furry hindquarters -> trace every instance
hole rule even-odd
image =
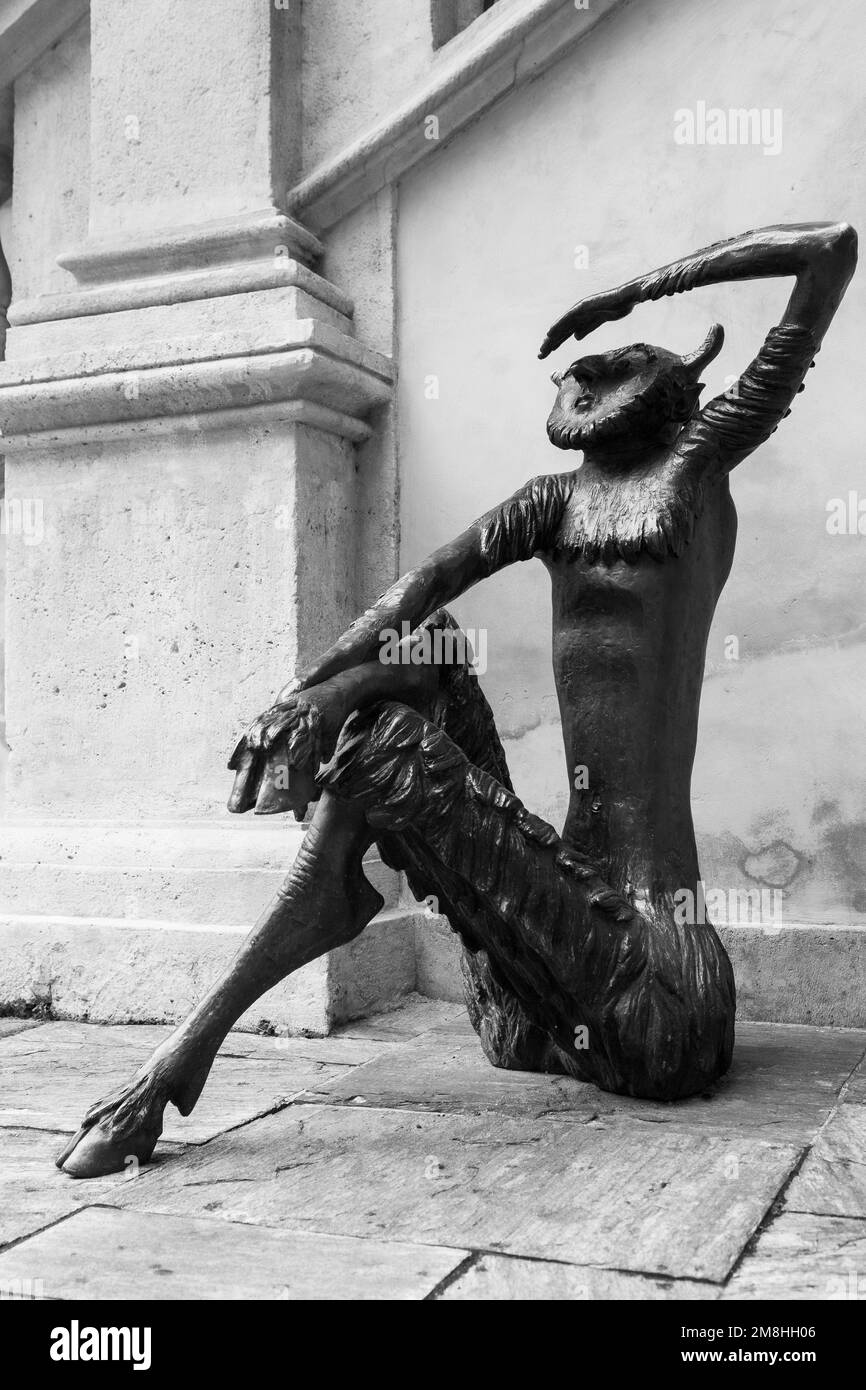
[[[512,791],[473,764],[443,728],[403,705],[388,703],[355,715],[344,726],[333,761],[320,780],[333,792],[360,805],[388,863],[406,870],[413,891],[423,898],[433,893],[469,951],[485,950],[494,984],[516,998],[523,1020],[512,1036],[526,1046],[528,1062],[540,1065],[536,1034],[548,1037],[571,1074],[612,1091],[669,1100],[701,1091],[728,1068],[732,1048],[734,1000],[729,963],[711,927],[683,935],[663,911],[642,916],[602,878],[595,864],[565,845],[550,826],[528,812]],[[476,995],[481,1006],[475,1025],[483,1038],[488,1000]]]

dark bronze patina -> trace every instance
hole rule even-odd
[[[223,1038],[242,1013],[288,973],[361,933],[383,903],[362,872],[362,856],[375,841],[387,862],[405,871],[418,897],[434,896],[463,941],[467,1005],[486,1055],[498,1066],[563,1072],[619,1093],[671,1101],[701,1091],[725,1073],[733,1053],[735,998],[730,962],[711,924],[677,921],[673,895],[700,882],[689,795],[705,652],[713,612],[732,565],[737,527],[728,474],[774,432],[802,385],[856,265],[856,234],[846,223],[770,227],[722,242],[618,288],[580,301],[548,331],[541,356],[652,299],[720,282],[792,275],[796,283],[782,319],[734,387],[699,410],[700,374],[723,344],[718,324],[690,356],[642,343],[580,359],[553,377],[558,394],[546,428],[556,447],[584,451],[580,469],[537,477],[396,583],[250,727],[233,754],[232,811],[316,811],[285,885],[254,928],[229,972],[130,1082],[94,1106],[57,1163],[75,1177],[120,1170],[129,1154],[147,1162],[161,1133],[163,1109],[170,1100],[186,1115],[196,1102]],[[528,812],[514,794],[492,713],[466,660],[382,663],[381,634],[408,624],[410,646],[456,627],[442,606],[507,564],[540,557],[552,577],[553,655],[569,778],[577,764],[588,768],[588,786],[574,785],[562,834]]]

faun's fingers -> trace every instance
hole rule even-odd
[[[228,802],[228,810],[233,813],[243,813],[255,805],[258,792],[258,784],[260,780],[261,756],[252,750],[246,748],[238,760],[234,784]]]
[[[626,286],[619,289],[585,298],[577,303],[555,322],[548,331],[539,351],[539,357],[543,359],[572,336],[579,341],[595,331],[605,322],[618,320],[628,315],[634,306],[634,299]]]
[[[564,343],[573,331],[573,323],[581,305],[577,304],[559,319],[548,329],[538,353],[538,358],[543,359]]]
[[[247,748],[247,743],[246,736],[243,736],[238,742],[227,763],[228,770],[235,771],[239,768],[241,759]]]
[[[243,741],[248,749],[255,751],[260,751],[263,728],[261,720],[257,720],[249,726],[244,735]]]
[[[289,711],[283,711],[265,725],[262,735],[262,746],[266,749],[270,749],[277,740],[285,733],[290,733],[297,723],[297,712],[293,709]]]
[[[258,752],[266,749],[268,745],[268,728],[273,724],[276,711],[271,708],[258,717],[249,727],[245,736],[247,744],[250,748]]]
[[[284,702],[296,695],[306,688],[306,683],[302,676],[297,676],[288,682],[278,693],[277,699],[278,703]]]

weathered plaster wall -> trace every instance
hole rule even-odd
[[[532,475],[572,465],[546,442],[544,426],[553,390],[535,351],[547,323],[573,300],[729,234],[769,222],[848,218],[863,231],[866,194],[856,171],[862,169],[866,116],[861,97],[862,11],[856,0],[816,8],[806,0],[681,4],[671,0],[648,0],[614,12],[547,76],[507,101],[406,178],[400,190],[398,223],[399,391],[403,567],[408,566]],[[827,502],[864,486],[859,372],[864,302],[863,270],[850,291],[793,416],[732,481],[741,522],[737,558],[710,637],[693,798],[707,884],[785,887],[784,920],[866,922],[866,746],[860,696],[866,676],[863,599],[866,536],[827,535]],[[548,580],[540,563],[499,575],[454,606],[463,624],[488,628],[488,672],[482,679],[503,726],[517,788],[533,809],[561,824],[567,791],[550,669]],[[646,307],[592,339],[599,349],[642,338],[685,351],[719,318],[729,334],[724,352],[707,374],[707,399],[745,365],[784,305],[790,285],[779,282],[709,290]],[[781,108],[784,140],[777,156],[753,147],[686,147],[673,143],[674,111],[702,100],[711,106]],[[724,657],[729,634],[739,641],[739,661]],[[575,247],[588,247],[589,267],[575,268]],[[555,365],[572,360],[564,347]]]

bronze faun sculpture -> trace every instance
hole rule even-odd
[[[678,923],[673,896],[700,882],[689,796],[705,650],[712,616],[732,563],[737,525],[727,475],[774,431],[801,387],[856,265],[856,233],[846,223],[773,226],[721,242],[614,290],[583,299],[550,329],[540,356],[651,299],[726,281],[793,275],[796,282],[782,320],[734,387],[699,411],[700,373],[721,348],[723,329],[714,325],[699,350],[686,356],[642,343],[579,359],[553,379],[559,391],[546,430],[557,448],[584,450],[579,470],[538,476],[395,584],[252,725],[233,753],[233,811],[315,811],[291,873],[223,979],[128,1084],[93,1107],[57,1163],[75,1177],[120,1170],[129,1154],[147,1162],[160,1135],[166,1102],[190,1113],[225,1035],[243,1012],[288,973],[363,932],[383,902],[363,875],[361,858],[375,840],[386,862],[403,870],[420,899],[433,894],[462,940],[468,1009],[486,1055],[496,1066],[562,1072],[617,1093],[672,1101],[701,1091],[727,1071],[733,1047],[735,999],[730,963],[712,925]],[[443,605],[503,566],[540,557],[553,580],[553,657],[572,798],[562,835],[527,811],[514,794],[493,717]],[[382,636],[406,630],[410,660],[385,661]]]

